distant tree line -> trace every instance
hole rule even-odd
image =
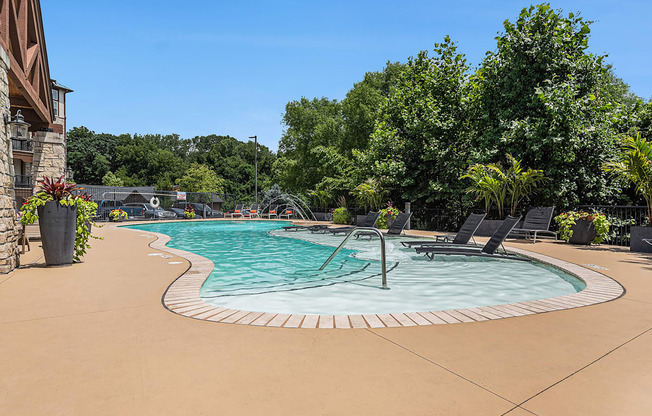
[[[507,154],[519,160],[524,167],[543,170],[548,179],[542,191],[523,203],[570,207],[579,204],[620,203],[642,203],[632,188],[623,189],[601,166],[614,156],[623,135],[632,135],[639,131],[649,138],[652,103],[635,96],[605,62],[605,57],[588,53],[588,45],[591,23],[573,14],[566,15],[544,4],[523,9],[515,22],[506,21],[494,51],[489,51],[477,69],[472,69],[449,36],[436,45],[432,53],[423,51],[405,63],[390,63],[380,72],[370,72],[339,101],[325,98],[301,99],[287,103],[283,120],[285,127],[271,176],[283,189],[316,197],[322,205],[327,198],[332,205],[339,196],[354,197],[356,187],[371,179],[380,185],[392,201],[464,210],[478,203],[465,190],[471,183],[460,178],[471,165],[478,163],[508,163]]]
[[[154,186],[161,190],[171,190],[174,185],[180,185],[181,190],[229,193],[235,194],[238,199],[253,199],[254,189],[254,145],[252,141],[242,142],[232,137],[212,135],[183,139],[176,135],[145,135],[131,134],[114,135],[94,132],[85,127],[75,127],[68,132],[68,165],[73,170],[75,181],[79,183],[133,186]],[[259,190],[272,185],[271,177],[272,167],[276,157],[267,147],[259,144],[258,159],[258,172]]]

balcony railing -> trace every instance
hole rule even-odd
[[[30,139],[20,139],[12,138],[12,149],[15,151],[33,152],[33,141]]]
[[[14,178],[14,187],[17,188],[32,188],[33,186],[33,180],[31,175],[15,175]]]

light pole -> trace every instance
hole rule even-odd
[[[253,136],[248,137],[250,138],[254,138],[255,144],[254,152],[255,158],[255,203],[258,204],[257,184],[257,149],[258,151],[257,142],[257,135]]]

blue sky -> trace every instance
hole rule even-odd
[[[281,120],[285,104],[303,96],[342,99],[348,90],[368,72],[381,70],[387,61],[403,61],[450,35],[473,66],[478,66],[486,51],[495,49],[495,37],[506,19],[514,21],[522,8],[533,3],[522,1],[331,1],[327,2],[293,1],[269,1],[229,2],[213,0],[186,2],[163,0],[115,0],[110,2],[59,0],[43,0],[41,4],[49,58],[51,76],[76,91],[68,95],[68,128],[83,125],[97,132],[119,133],[176,133],[185,138],[210,134],[230,135],[244,141],[250,136],[258,134],[259,141],[275,150],[283,131]],[[652,98],[652,33],[649,28],[652,14],[652,0],[626,1],[551,1],[552,8],[581,13],[582,17],[594,21],[589,49],[596,54],[609,54],[607,60],[635,93],[647,99]]]

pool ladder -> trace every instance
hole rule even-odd
[[[341,250],[345,245],[350,238],[359,231],[368,231],[375,232],[379,236],[381,245],[381,256],[382,278],[382,289],[386,290],[390,289],[387,287],[386,268],[385,239],[383,234],[377,229],[372,227],[355,227],[346,237],[335,250],[319,269],[320,271],[324,269],[331,261]]]

